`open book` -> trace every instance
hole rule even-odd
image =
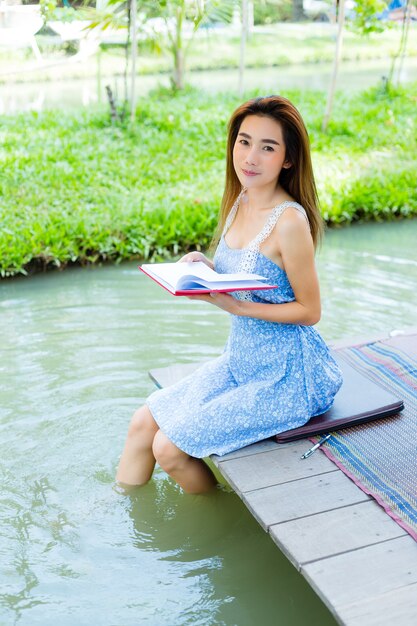
[[[204,262],[179,262],[173,263],[142,264],[139,269],[175,296],[205,294],[211,292],[227,292],[243,290],[273,289],[277,286],[261,282],[268,279],[256,274],[241,273],[231,274],[221,274],[210,268]]]

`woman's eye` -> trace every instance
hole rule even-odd
[[[249,145],[247,140],[243,139],[242,138],[239,142],[240,144],[245,145]]]
[[[271,147],[273,146],[264,146],[264,150],[266,151],[270,151],[271,152],[275,150]]]

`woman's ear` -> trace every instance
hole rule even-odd
[[[289,169],[292,165],[291,161],[285,160],[282,166],[285,169]]]

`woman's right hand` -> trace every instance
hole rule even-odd
[[[206,257],[203,253],[197,251],[193,251],[193,252],[188,253],[181,258],[180,258],[178,262],[202,262],[212,269],[214,269],[214,267],[213,262]]]

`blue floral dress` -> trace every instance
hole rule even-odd
[[[158,426],[176,446],[193,457],[203,458],[212,454],[222,455],[290,429],[303,425],[313,416],[324,412],[330,408],[342,382],[341,372],[324,341],[314,327],[265,321],[260,319],[231,315],[231,331],[223,354],[199,367],[195,372],[174,384],[151,394],[146,402]],[[260,245],[270,234],[280,216],[288,206],[293,206],[306,216],[304,209],[295,202],[284,202],[273,209],[261,233],[244,249],[232,249],[226,244],[225,235],[234,220],[241,195],[237,199],[229,215],[214,258],[215,270],[221,273],[234,273],[240,271],[255,272],[267,278],[270,283],[278,285],[277,289],[242,292],[236,292],[233,296],[258,302],[276,304],[294,301],[294,294],[285,271],[260,252]]]

